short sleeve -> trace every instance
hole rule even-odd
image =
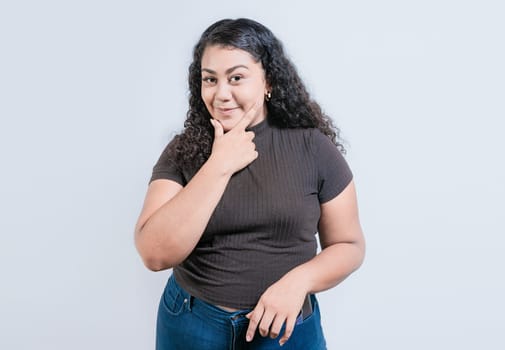
[[[334,198],[344,190],[351,181],[353,176],[348,164],[335,144],[325,135],[318,130],[315,130],[314,137],[316,164],[318,172],[318,192],[319,202],[322,203],[326,202]]]
[[[185,177],[180,169],[175,162],[170,156],[170,149],[173,143],[169,143],[165,148],[153,168],[152,175],[149,181],[150,184],[153,180],[162,179],[167,179],[172,180],[184,186],[186,185]]]

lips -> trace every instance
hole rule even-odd
[[[239,108],[240,107],[217,107],[215,108],[219,113],[224,114],[230,114],[235,110]]]

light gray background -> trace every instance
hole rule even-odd
[[[319,294],[329,349],[503,349],[505,321],[503,251],[505,227],[503,220],[505,189],[504,145],[505,89],[504,6],[498,1],[200,1],[4,1],[0,6],[0,154],[1,158],[0,313],[0,349],[153,349],[157,302],[169,272],[153,273],[144,268],[133,246],[133,228],[142,204],[152,166],[172,134],[181,129],[187,104],[186,75],[192,48],[202,31],[215,20],[227,17],[253,17],[271,28],[283,42],[313,95],[341,127],[349,144],[348,160],[354,172],[359,194],[361,218],[368,242],[367,260],[359,271],[335,289]]]

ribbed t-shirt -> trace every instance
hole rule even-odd
[[[352,180],[352,174],[347,163],[337,148],[328,137],[317,129],[290,129],[273,127],[265,120],[247,130],[255,131],[254,142],[259,155],[256,160],[232,176],[221,198],[212,215],[200,240],[190,255],[172,270],[176,280],[191,295],[213,304],[241,309],[254,307],[262,293],[291,269],[315,257],[317,247],[316,236],[320,214],[320,205],[336,197]],[[151,181],[158,179],[170,179],[184,186],[190,181],[191,174],[178,166],[169,157],[169,143],[154,166]]]

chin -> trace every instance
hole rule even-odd
[[[225,132],[230,130],[233,129],[240,120],[241,118],[237,116],[238,117],[226,118],[214,118],[219,121],[223,127],[223,129]]]
[[[220,121],[222,126],[223,126],[223,130],[226,132],[234,128],[238,122],[240,120],[231,119],[233,120],[227,119],[229,120]]]

